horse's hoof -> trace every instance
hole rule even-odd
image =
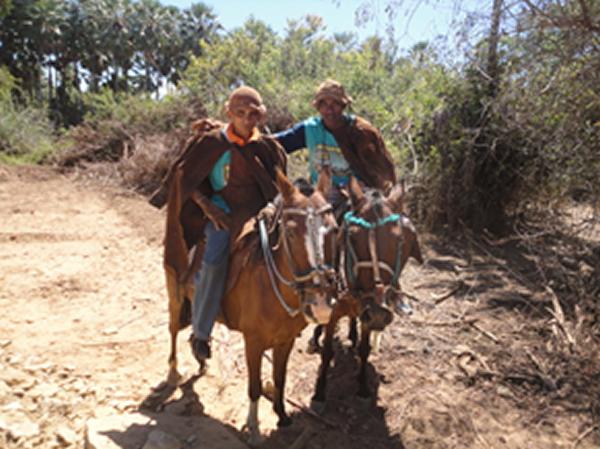
[[[312,398],[310,405],[310,409],[314,411],[316,413],[320,415],[324,413],[325,409],[325,401],[320,401],[313,399]]]
[[[280,428],[287,427],[291,425],[292,423],[292,419],[288,416],[284,416],[284,417],[279,419],[277,423],[277,426]]]
[[[264,438],[262,437],[258,431],[251,431],[248,440],[248,445],[252,447],[255,447],[260,445],[264,442]]]
[[[206,360],[202,360],[204,361],[199,362],[198,376],[201,377],[205,374],[206,374],[208,368],[208,364]]]
[[[163,389],[167,387],[177,387],[180,383],[182,379],[182,375],[177,371],[170,371],[166,380],[167,381],[162,383],[166,385],[160,385],[155,388],[159,388]]]

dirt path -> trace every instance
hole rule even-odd
[[[144,199],[115,188],[73,180],[44,168],[0,168],[0,447],[10,448],[83,446],[86,421],[92,418],[123,416],[133,412],[166,373],[168,344],[166,300],[161,262],[163,214],[148,206]],[[572,448],[579,435],[578,448],[599,447],[598,431],[582,435],[590,426],[585,413],[566,409],[551,395],[538,395],[526,381],[517,384],[494,372],[511,353],[547,343],[528,332],[519,308],[505,306],[510,302],[536,301],[536,293],[514,279],[513,270],[474,253],[453,252],[430,239],[424,242],[429,263],[422,267],[410,266],[403,278],[404,289],[414,297],[415,317],[409,321],[397,319],[383,337],[381,351],[371,357],[372,389],[377,392],[376,403],[364,406],[354,397],[357,362],[345,338],[340,338],[324,420],[314,419],[288,403],[295,422],[290,429],[277,430],[269,402],[263,399],[259,413],[266,448],[288,447],[304,432],[310,432],[304,448],[364,448]],[[201,415],[210,421],[203,433],[224,431],[233,438],[214,447],[240,448],[247,409],[243,348],[240,336],[217,325],[213,360],[206,375],[192,385],[199,402],[182,402],[183,390],[177,391],[165,409],[150,416],[169,433],[187,419]],[[297,404],[308,404],[318,367],[318,357],[303,352],[309,330],[305,330],[290,359],[287,396]],[[179,334],[181,369],[190,376],[197,370],[186,343],[187,331]],[[184,448],[203,447],[201,439],[186,438]],[[112,438],[117,447],[135,448],[119,438]],[[269,359],[264,359],[263,376],[270,376]],[[505,305],[490,307],[494,300]],[[443,300],[440,295],[455,292]]]

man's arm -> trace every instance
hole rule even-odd
[[[273,136],[282,146],[288,154],[289,154],[300,149],[306,148],[305,128],[304,123],[305,122],[301,122],[286,130],[273,134]]]

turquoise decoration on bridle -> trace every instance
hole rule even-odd
[[[346,255],[344,260],[346,278],[349,282],[349,287],[355,284],[357,275],[358,269],[363,268],[369,268],[373,270],[375,283],[382,283],[379,274],[379,268],[382,268],[391,274],[390,286],[397,287],[402,265],[402,250],[401,239],[396,252],[396,257],[393,271],[385,262],[380,262],[376,252],[375,229],[391,223],[397,223],[402,227],[402,214],[395,213],[379,219],[375,222],[371,222],[361,217],[355,215],[353,211],[349,211],[344,214],[343,220],[345,251]],[[349,226],[354,225],[361,227],[369,232],[369,244],[371,261],[363,261],[359,260],[350,238]]]
[[[373,229],[379,226],[383,226],[383,225],[401,220],[401,215],[396,213],[379,220],[375,223],[370,222],[366,220],[361,217],[357,217],[352,211],[349,211],[344,214],[344,224],[355,224],[367,229]]]

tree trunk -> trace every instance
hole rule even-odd
[[[503,0],[494,0],[493,5],[491,27],[490,29],[487,68],[487,73],[489,77],[488,92],[491,99],[496,97],[499,84],[499,80],[498,51],[500,24]]]
[[[53,70],[52,66],[49,66],[48,71],[48,104],[51,105],[52,103],[54,90],[53,81]]]

